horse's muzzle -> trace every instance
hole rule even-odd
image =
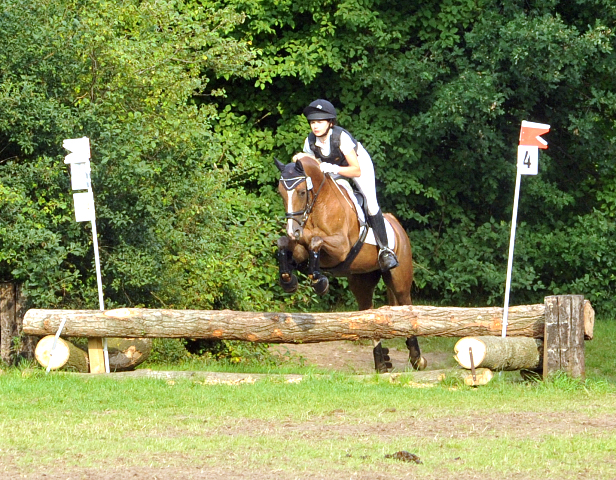
[[[287,236],[297,241],[303,236],[303,228],[298,222],[293,219],[289,219],[286,230]]]

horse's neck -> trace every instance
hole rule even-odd
[[[330,177],[325,179],[314,208],[314,222],[317,227],[323,230],[336,230],[336,233],[343,229],[347,235],[358,237],[358,227],[356,232],[354,226],[358,225],[357,214],[351,200],[346,195],[341,187]],[[318,190],[319,187],[316,184],[314,188]]]

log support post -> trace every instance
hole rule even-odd
[[[550,296],[545,298],[545,318],[543,372],[544,379],[558,371],[565,372],[574,378],[585,378],[584,340],[585,334],[585,305],[583,295],[565,295],[563,296]]]
[[[16,362],[19,357],[34,359],[34,351],[37,339],[23,334],[23,320],[26,310],[26,302],[19,285],[8,283],[0,283],[0,359],[5,363],[10,365]]]

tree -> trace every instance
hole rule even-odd
[[[399,1],[314,0],[310,2],[225,0],[219,5],[232,5],[247,14],[248,21],[236,28],[236,37],[250,40],[261,52],[258,80],[237,78],[226,84],[228,98],[222,100],[237,117],[244,115],[254,137],[267,137],[258,154],[287,158],[300,147],[307,129],[301,116],[302,107],[317,96],[330,99],[341,109],[340,120],[368,148],[376,164],[381,204],[398,216],[411,235],[417,264],[416,297],[452,304],[497,303],[502,302],[515,171],[515,154],[521,119],[552,124],[549,150],[541,156],[540,175],[523,181],[512,299],[516,303],[539,302],[544,295],[558,292],[581,293],[602,306],[611,305],[615,279],[611,269],[615,240],[613,223],[614,201],[614,88],[610,72],[614,71],[614,5],[602,0],[575,2],[496,2],[491,0]]]
[[[89,2],[74,0],[27,2],[19,0],[2,0],[0,63],[0,279],[23,282],[33,304],[41,308],[55,306],[96,307],[96,289],[90,231],[74,221],[68,172],[63,162],[62,139],[86,136],[91,138],[93,179],[107,305],[161,305],[184,307],[244,306],[267,301],[271,296],[265,290],[249,297],[264,258],[271,255],[271,246],[265,251],[243,248],[241,242],[256,225],[267,235],[272,229],[259,215],[254,196],[245,192],[235,179],[253,168],[243,146],[235,137],[215,132],[212,123],[218,115],[214,98],[225,93],[208,87],[210,77],[250,77],[253,54],[245,42],[235,40],[226,33],[245,18],[230,8],[214,9],[209,5],[174,1]],[[239,266],[245,275],[236,274]]]

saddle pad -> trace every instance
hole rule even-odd
[[[354,207],[360,223],[365,223],[365,215],[358,203],[356,197],[350,184],[346,179],[337,179],[336,182],[338,185],[346,190],[348,196],[351,200]],[[390,223],[387,218],[384,218],[388,241],[388,247],[393,250],[395,247],[395,233]],[[377,243],[372,228],[369,228],[366,238],[364,242],[371,245],[377,245]]]

